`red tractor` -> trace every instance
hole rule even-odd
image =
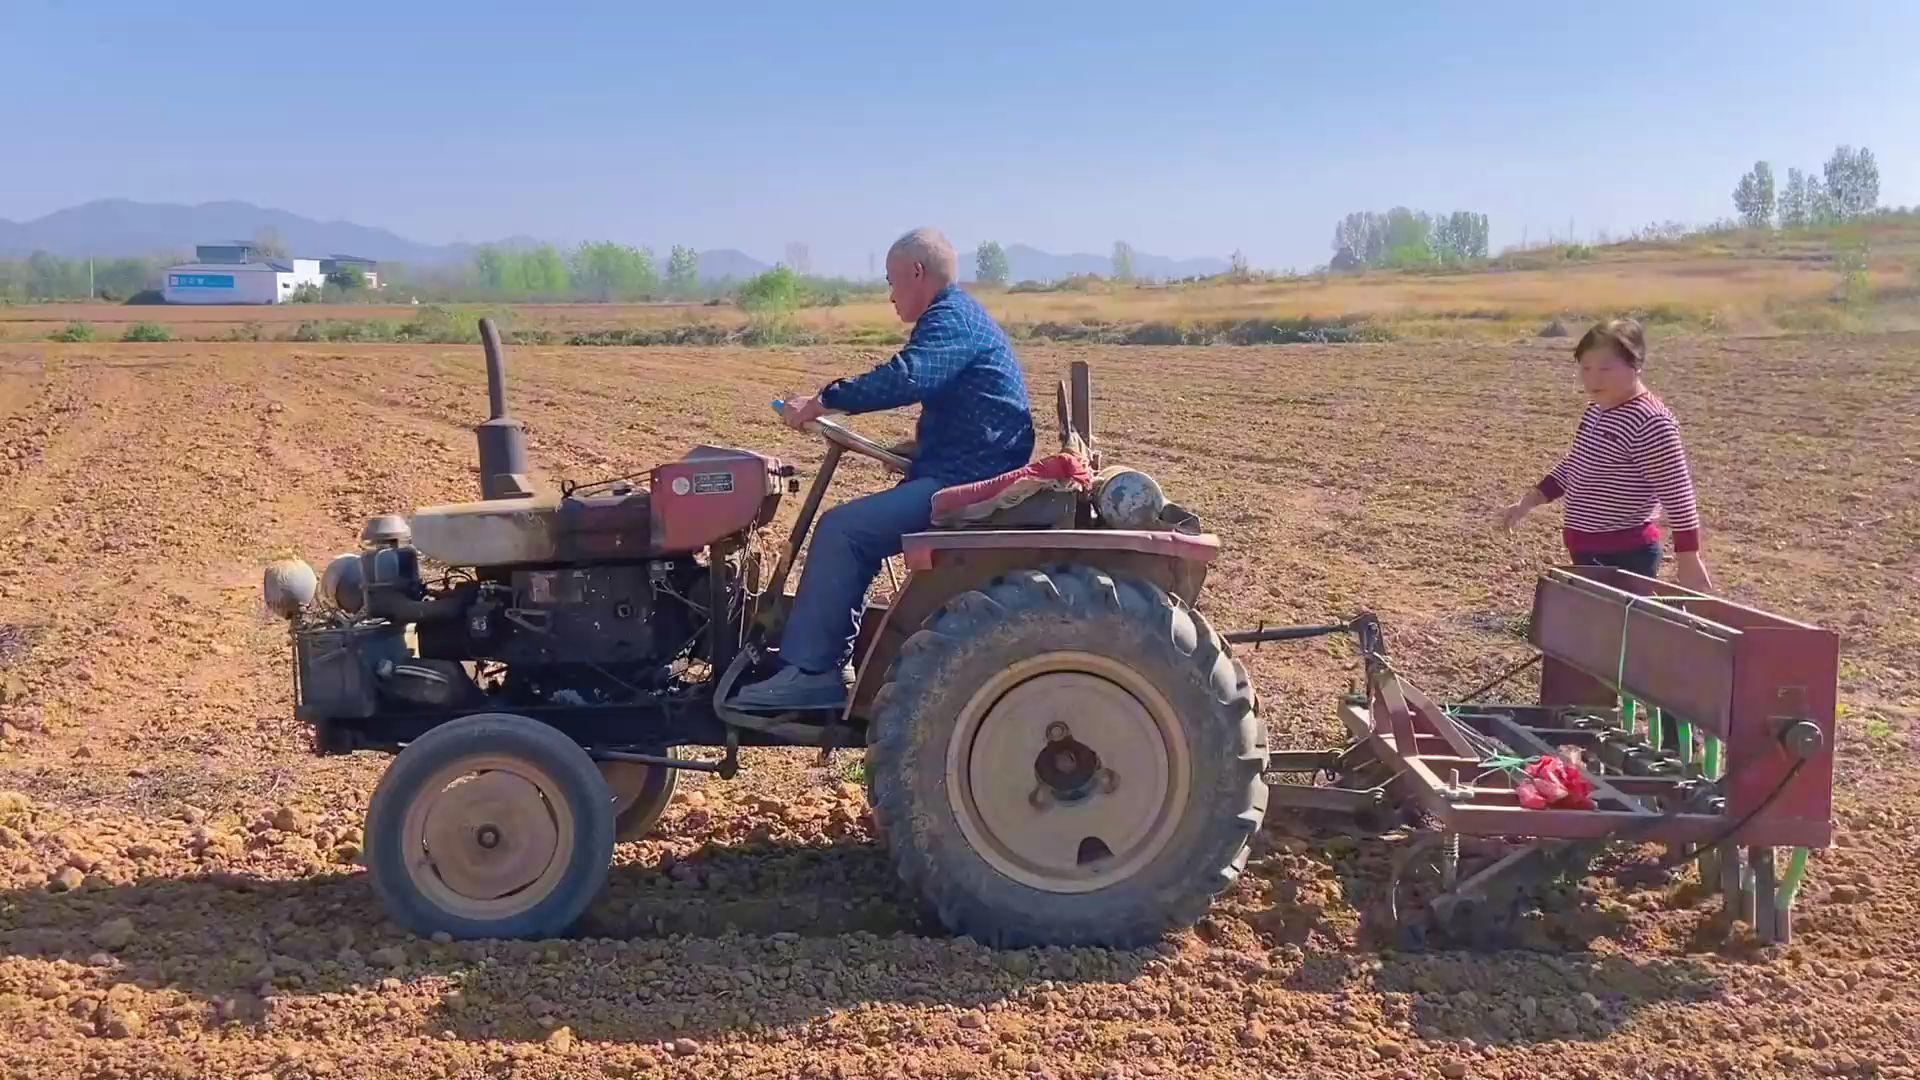
[[[365,863],[394,920],[423,935],[538,938],[566,932],[604,886],[613,845],[653,827],[684,769],[734,775],[739,746],[867,747],[868,796],[899,873],[952,932],[997,945],[1140,945],[1194,921],[1241,870],[1268,800],[1266,738],[1246,671],[1194,605],[1219,543],[1138,471],[1097,467],[1086,366],[1058,394],[1061,468],[1031,470],[903,545],[908,575],[888,604],[868,607],[856,649],[857,679],[845,709],[761,716],[726,705],[731,688],[765,670],[790,600],[783,588],[838,466],[847,452],[901,467],[902,460],[830,420],[816,426],[827,447],[792,529],[770,567],[754,542],[802,485],[794,467],[759,453],[704,445],[637,477],[537,494],[527,482],[523,433],[506,411],[503,353],[492,325],[483,322],[492,416],[478,428],[483,499],[371,519],[358,552],[336,557],[318,577],[303,562],[278,563],[266,573],[267,602],[292,625],[296,707],[321,753],[394,752],[367,812]],[[718,763],[681,755],[681,747],[724,747]]]

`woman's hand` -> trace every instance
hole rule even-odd
[[[1523,498],[1504,509],[1499,519],[1499,523],[1503,531],[1510,534],[1516,529],[1526,515],[1543,501],[1537,489],[1532,489]]]
[[[1711,595],[1714,589],[1712,581],[1699,551],[1676,552],[1676,574],[1679,584],[1685,588],[1698,592]]]

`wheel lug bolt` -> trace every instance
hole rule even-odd
[[[1052,806],[1055,800],[1047,785],[1043,784],[1036,786],[1029,795],[1029,803],[1034,809],[1043,810]]]
[[[1095,775],[1101,791],[1105,793],[1112,793],[1117,789],[1118,783],[1117,773],[1110,769],[1103,768]]]
[[[1070,732],[1068,727],[1065,723],[1056,721],[1048,724],[1046,728],[1046,737],[1049,742],[1061,742],[1070,737]]]

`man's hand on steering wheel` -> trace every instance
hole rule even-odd
[[[826,415],[827,411],[817,396],[808,396],[795,401],[788,401],[781,411],[782,419],[795,430],[804,430],[807,424]]]
[[[774,404],[784,422],[796,430],[806,431],[810,425],[831,444],[874,459],[892,472],[903,475],[911,468],[911,459],[848,430],[826,417],[834,415],[842,415],[841,411],[824,407],[816,395],[792,401],[775,400]]]

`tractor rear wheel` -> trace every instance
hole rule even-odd
[[[616,841],[622,843],[640,840],[650,833],[673,796],[681,770],[666,766],[624,761],[602,761],[598,765],[613,798],[615,817]],[[678,748],[667,750],[667,756],[678,758]]]
[[[1200,615],[1149,583],[1082,566],[1013,573],[949,600],[902,648],[875,700],[867,769],[875,817],[902,878],[928,901],[948,930],[997,946],[1090,945],[1131,948],[1193,923],[1240,872],[1266,807],[1266,738],[1244,670]]]
[[[366,827],[367,862],[374,887],[395,922],[423,937],[442,931],[456,938],[545,938],[559,936],[581,916],[605,884],[614,841],[614,800],[596,764],[576,742],[544,723],[512,714],[477,714],[437,726],[398,753],[378,784],[369,806]]]

